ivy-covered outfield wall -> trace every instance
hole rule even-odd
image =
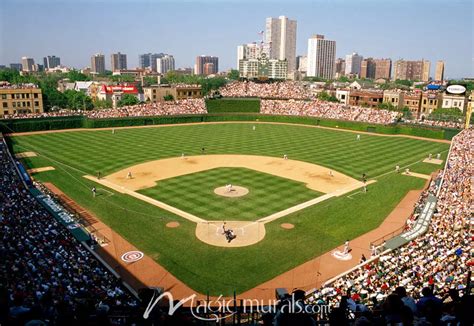
[[[265,115],[254,113],[235,113],[231,114],[217,114],[170,116],[126,118],[95,119],[91,119],[84,117],[59,117],[24,119],[0,120],[0,132],[6,133],[51,130],[86,128],[96,128],[171,124],[228,121],[254,121],[288,123],[316,125],[327,127],[360,131],[365,131],[383,134],[400,134],[417,136],[436,139],[450,139],[459,132],[459,130],[417,126],[404,124],[382,125],[350,121],[328,120],[313,117],[285,116]]]
[[[213,114],[234,112],[235,113],[245,113],[249,112],[258,113],[260,112],[260,98],[222,98],[220,99],[210,99],[206,100],[206,105],[208,113]]]

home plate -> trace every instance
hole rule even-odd
[[[332,251],[332,256],[337,259],[340,260],[347,261],[352,259],[352,255],[350,253],[346,253],[339,251],[334,251],[333,253]]]

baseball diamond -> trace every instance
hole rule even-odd
[[[11,141],[15,154],[28,153],[22,159],[28,169],[53,167],[33,175],[37,181],[52,183],[128,241],[191,288],[201,293],[220,294],[242,293],[340,245],[346,239],[353,239],[379,226],[410,190],[421,189],[427,180],[395,173],[395,166],[409,167],[410,171],[428,174],[438,169],[438,165],[422,162],[431,153],[441,153],[441,160],[446,158],[449,144],[405,137],[388,137],[366,134],[359,141],[352,132],[304,126],[253,122],[247,123],[192,124],[146,128],[115,128],[114,133],[109,130],[77,131],[12,135]],[[215,194],[213,189],[230,185],[246,187],[250,192],[243,197],[227,198]],[[225,222],[235,237],[229,242],[221,231]],[[159,286],[159,280],[147,279],[148,286]],[[314,286],[319,282],[316,275],[305,286]],[[139,276],[143,278],[149,271],[134,270]],[[96,197],[92,198],[90,190],[97,187]],[[290,257],[283,248],[294,248]],[[178,223],[179,227],[168,228],[170,222]],[[281,227],[282,223],[291,224],[293,228]]]
[[[0,77],[0,325],[229,326],[474,325],[473,177],[474,173],[474,77],[472,49],[473,1],[373,1],[352,0],[254,1],[112,1],[0,0]]]

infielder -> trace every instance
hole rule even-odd
[[[349,240],[346,240],[344,246],[344,254],[348,254],[349,252]]]

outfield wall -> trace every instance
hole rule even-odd
[[[97,128],[153,125],[229,121],[250,121],[273,122],[302,124],[344,129],[382,134],[403,135],[409,135],[435,139],[445,139],[449,140],[461,131],[460,130],[445,128],[415,126],[401,123],[396,124],[386,125],[349,121],[323,119],[315,117],[291,116],[266,115],[255,113],[235,113],[231,114],[216,114],[140,117],[97,119],[90,119],[82,116],[21,119],[0,120],[0,132],[7,133],[52,130],[84,128]]]

